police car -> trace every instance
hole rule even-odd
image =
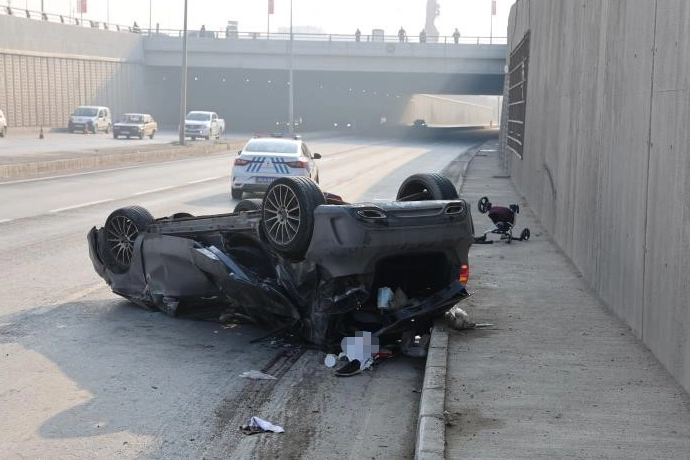
[[[269,185],[276,179],[287,176],[302,176],[309,177],[318,183],[319,179],[318,169],[314,160],[322,158],[319,153],[312,153],[300,137],[296,135],[285,137],[279,134],[274,134],[270,136],[256,136],[249,140],[234,161],[231,176],[231,194],[233,199],[241,199],[244,192],[265,192]]]

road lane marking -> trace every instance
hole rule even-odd
[[[225,176],[214,176],[216,177],[212,177],[196,180],[192,181],[188,181],[187,184],[194,184],[206,182],[221,179],[227,177]]]
[[[107,199],[103,200],[88,202],[75,205],[61,208],[54,209],[49,211],[51,213],[57,213],[63,211],[75,209],[104,203],[114,201],[114,199]]]
[[[10,222],[14,219],[0,219],[0,224]]]
[[[154,189],[151,189],[134,193],[130,196],[137,196],[151,193],[155,193],[158,192],[175,188],[175,186],[165,186],[167,187],[162,187]]]

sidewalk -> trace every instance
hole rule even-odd
[[[495,324],[492,328],[458,331],[446,328],[441,321],[432,335],[421,402],[416,459],[532,459],[541,458],[690,459],[690,398],[625,324],[612,315],[537,221],[528,203],[520,198],[510,179],[500,177],[494,145],[487,145],[471,160],[460,195],[471,203],[476,235],[494,226],[487,215],[478,213],[476,203],[484,195],[495,205],[520,204],[514,235],[528,226],[532,239],[505,244],[495,233],[488,236],[495,244],[475,244],[470,251],[471,276],[467,287],[474,295],[460,305],[474,322]]]

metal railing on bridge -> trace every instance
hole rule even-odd
[[[291,36],[293,40],[312,41],[376,43],[407,43],[433,46],[438,44],[447,45],[461,44],[470,45],[497,44],[507,44],[507,37],[484,36],[460,37],[456,40],[453,36],[428,36],[424,37],[407,35],[401,40],[398,35],[386,35],[382,33],[360,34],[340,34],[281,32],[243,32],[229,27],[221,30],[187,30],[187,37],[191,39],[226,39],[249,40],[290,40]],[[116,24],[73,16],[55,14],[20,8],[0,3],[0,14],[8,15],[69,25],[120,32],[140,34],[146,36],[165,36],[182,38],[184,30],[174,29],[163,29],[157,26],[153,28],[141,28],[135,22],[131,26]]]

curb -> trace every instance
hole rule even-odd
[[[447,363],[448,334],[443,324],[444,318],[437,318],[432,329],[425,370],[425,374],[420,402],[415,450],[415,460],[443,460],[445,456],[445,423],[444,418]]]
[[[444,416],[448,352],[448,335],[444,317],[438,317],[434,322],[431,334],[420,401],[415,448],[415,460],[445,460],[445,420]],[[462,155],[448,165],[442,173],[451,179],[460,192],[468,168],[474,157],[485,147],[486,142],[471,149],[466,155]]]

